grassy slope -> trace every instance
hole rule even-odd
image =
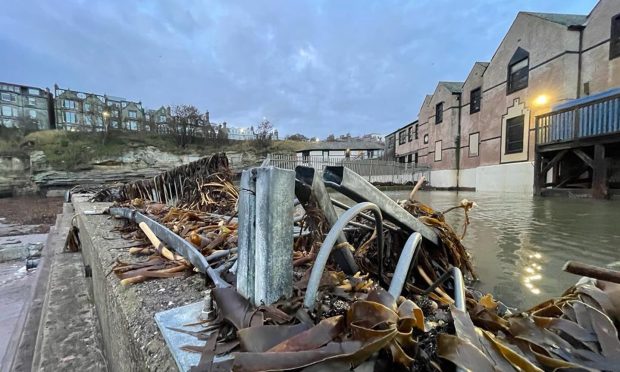
[[[31,133],[25,137],[15,134],[8,135],[4,132],[0,139],[0,154],[20,155],[26,153],[30,150],[40,150],[44,152],[50,165],[59,170],[77,170],[89,167],[89,162],[96,158],[121,155],[127,148],[137,148],[149,146],[156,147],[162,151],[177,154],[186,154],[190,153],[207,155],[216,152],[239,152],[244,151],[262,155],[269,153],[282,153],[293,152],[305,144],[303,142],[289,141],[273,141],[268,148],[259,148],[252,142],[231,141],[227,144],[208,144],[199,139],[183,148],[178,146],[173,136],[144,133],[112,132],[104,145],[100,133],[67,132],[52,130]],[[22,146],[26,143],[31,143],[33,146]]]

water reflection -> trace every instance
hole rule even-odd
[[[482,291],[490,292],[510,306],[524,308],[532,306],[550,297],[559,295],[579,278],[561,271],[566,260],[576,260],[603,266],[617,264],[620,259],[620,202],[555,198],[533,198],[527,195],[510,194],[437,192],[421,192],[415,196],[439,210],[445,210],[466,198],[477,203],[478,207],[470,212],[470,223],[464,243],[473,255],[474,265],[481,280],[476,286]],[[446,215],[447,220],[461,233],[464,217],[461,210],[456,210]],[[408,191],[387,192],[394,199],[403,199],[407,197]]]

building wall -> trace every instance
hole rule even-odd
[[[479,166],[480,128],[481,124],[480,119],[481,112],[470,113],[471,105],[470,99],[471,91],[478,88],[482,88],[483,82],[483,74],[486,69],[484,64],[476,63],[470,72],[463,86],[462,91],[461,129],[461,158],[460,163],[461,169],[467,169]],[[475,136],[469,136],[477,134],[478,141],[475,144],[470,142],[470,138],[475,140]],[[472,153],[472,149],[477,145],[479,150],[475,153]]]
[[[48,91],[40,88],[4,83],[0,83],[0,125],[10,128],[19,128],[31,130],[43,130],[53,128],[53,122],[51,122],[49,113],[50,109],[51,95]]]
[[[620,57],[609,60],[609,53],[611,30],[611,18],[620,13],[620,1],[614,0],[601,0],[595,7],[589,16],[589,20],[583,34],[582,73],[582,91],[584,93],[583,84],[589,84],[590,93],[594,93],[606,90],[610,88],[620,86]]]
[[[437,87],[428,105],[420,114],[424,114],[426,120],[419,120],[428,122],[427,128],[429,136],[428,150],[426,159],[426,164],[431,166],[435,170],[456,169],[456,147],[455,143],[458,132],[458,127],[460,99],[460,95],[454,94],[440,83]],[[443,101],[443,118],[442,122],[438,123],[435,114],[436,105]]]
[[[435,126],[435,104],[440,101],[450,102],[447,90],[438,85],[434,95],[426,97],[419,112],[418,140],[396,147],[396,156],[417,151],[419,163],[432,165],[431,185],[439,187],[474,187],[479,190],[531,192],[533,181],[533,164],[535,148],[535,117],[550,111],[553,106],[584,95],[584,84],[588,85],[590,95],[620,86],[620,57],[609,60],[611,18],[620,13],[620,0],[601,0],[590,14],[583,31],[581,50],[579,27],[571,27],[527,13],[519,13],[488,65],[475,63],[462,88],[460,159],[457,172],[449,172],[456,169],[455,143],[458,120],[453,94],[452,104],[445,104],[444,110],[453,109],[452,113],[444,112],[444,123]],[[519,47],[529,52],[528,87],[508,94],[507,87],[509,62]],[[510,154],[506,152],[506,127],[508,119],[524,115],[523,152]],[[479,112],[470,114],[470,91],[482,86],[481,107]],[[441,159],[435,159],[435,144],[441,140]],[[472,141],[477,140],[478,154],[471,154],[472,144],[469,137],[473,134]],[[536,98],[543,95],[549,98],[546,104],[536,104]],[[423,143],[424,136],[428,132],[429,144]],[[582,59],[582,68],[580,73],[579,62],[580,55]]]

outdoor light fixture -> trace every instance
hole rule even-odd
[[[537,106],[542,106],[546,105],[549,101],[549,97],[547,95],[541,94],[534,100],[534,104]]]
[[[102,115],[105,117],[108,117],[110,115],[108,111],[103,111]]]

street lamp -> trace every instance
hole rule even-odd
[[[543,94],[537,96],[534,101],[534,105],[539,107],[547,105],[549,101],[549,97],[547,95]]]

